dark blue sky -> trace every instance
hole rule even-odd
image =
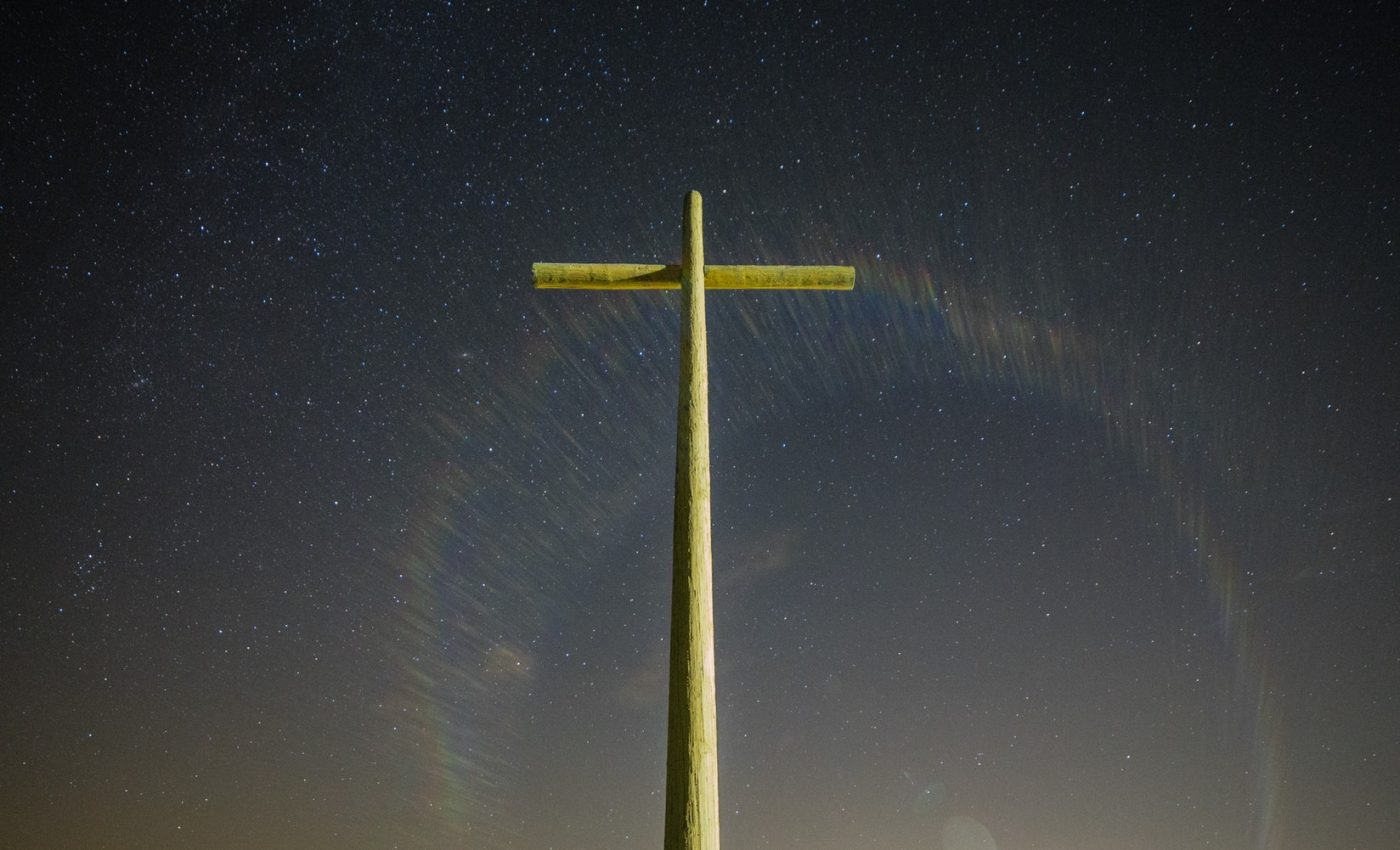
[[[694,4],[461,4],[187,8],[134,5],[3,13],[0,272],[5,280],[0,535],[0,845],[19,847],[623,848],[660,844],[678,301],[673,293],[535,292],[531,261],[676,261],[683,192],[703,193],[710,262],[852,263],[854,293],[716,293],[709,297],[721,818],[728,847],[1271,850],[1384,847],[1400,829],[1400,509],[1397,194],[1400,72],[1381,6],[1083,4],[1053,9],[715,2]]]

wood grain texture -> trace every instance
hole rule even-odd
[[[532,266],[536,289],[595,289],[628,290],[681,289],[681,265],[609,263],[605,264],[567,263],[536,263]],[[717,265],[703,266],[704,289],[852,290],[854,286],[855,270],[849,266]]]
[[[711,528],[711,514],[705,290],[710,289],[772,289],[849,290],[854,287],[855,269],[847,266],[704,265],[701,195],[693,191],[686,196],[683,211],[682,262],[678,265],[622,263],[534,263],[534,286],[543,289],[607,289],[611,290],[678,289],[682,291],[680,363],[675,496],[664,840],[664,850],[719,850],[719,828]]]
[[[665,822],[664,850],[719,850],[717,747],[712,589],[711,518],[707,359],[701,198],[694,190],[685,199],[681,273],[682,323],[675,494]]]

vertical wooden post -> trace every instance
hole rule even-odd
[[[702,211],[700,193],[691,190],[686,196],[683,215],[681,356],[675,494],[664,850],[719,850],[716,713],[712,592],[711,528],[707,369]]]

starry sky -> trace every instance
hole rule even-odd
[[[679,296],[669,292],[535,292],[532,261],[677,261],[683,192],[703,193],[709,262],[854,264],[855,292],[715,293],[709,299],[721,824],[725,847],[986,850],[1373,850],[1400,833],[1400,213],[1400,68],[1380,4],[901,4],[711,3],[129,4],[0,13],[5,78],[0,163],[0,276],[4,281],[0,473],[0,844],[8,848],[650,848],[661,843]]]

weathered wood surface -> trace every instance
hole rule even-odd
[[[718,784],[713,617],[706,327],[704,293],[706,289],[775,289],[852,290],[855,269],[847,266],[792,266],[704,265],[701,199],[693,190],[686,196],[683,214],[682,261],[680,265],[535,263],[533,269],[537,289],[678,289],[682,290],[682,332],[676,468],[664,848],[668,850],[719,850]]]
[[[711,540],[711,511],[706,328],[704,295],[707,270],[703,264],[702,208],[699,193],[692,191],[686,197],[683,216],[683,242],[680,281],[683,297],[675,495],[665,820],[663,850],[719,850],[719,831]]]
[[[681,289],[681,265],[632,264],[534,263],[533,270],[536,289],[601,289],[624,290]],[[703,266],[704,289],[761,289],[850,290],[854,288],[855,269],[847,266],[717,265]]]

